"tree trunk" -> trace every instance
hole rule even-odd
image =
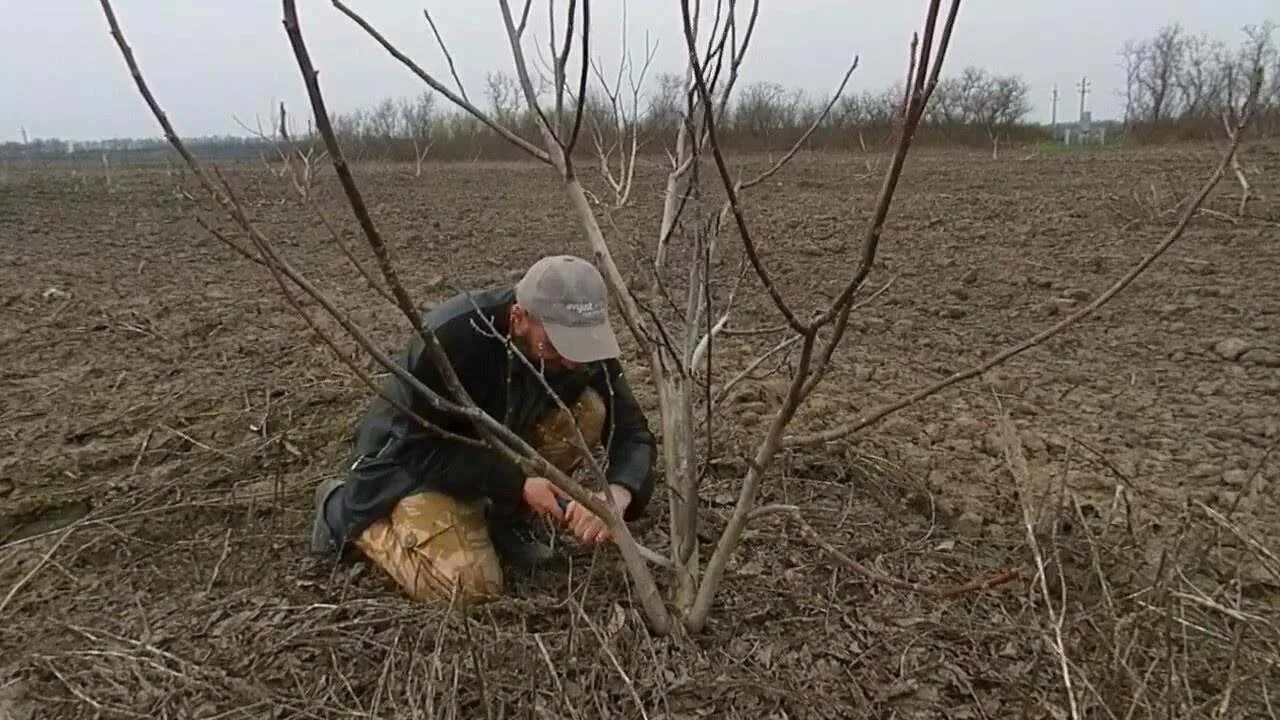
[[[693,432],[691,394],[688,390],[689,379],[674,373],[665,373],[660,377],[655,378],[659,395],[664,476],[669,489],[670,553],[676,585],[674,602],[677,608],[689,608],[694,600],[700,563],[697,530],[698,520],[696,468],[692,451]]]

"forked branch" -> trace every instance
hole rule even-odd
[[[931,48],[940,8],[940,0],[932,0],[924,34],[926,46],[912,66],[911,91],[903,119],[895,162],[889,169],[874,213],[867,226],[860,269],[834,303],[813,322],[802,322],[781,295],[756,251],[735,184],[731,177],[717,136],[710,91],[701,68],[694,62],[691,69],[706,117],[708,142],[749,262],[787,323],[802,339],[800,356],[784,402],[775,415],[757,449],[743,482],[735,508],[718,541],[694,600],[685,617],[685,625],[696,631],[703,626],[730,557],[736,550],[751,514],[767,468],[783,444],[783,435],[799,407],[817,383],[809,381],[811,377],[820,377],[833,348],[838,344],[850,313],[854,294],[869,271],[879,239],[913,135],[936,80],[938,68],[930,65]],[[939,66],[943,60],[960,1],[953,0],[936,56]],[[839,322],[826,348],[815,360],[814,352],[819,329],[837,318]],[[682,0],[686,41],[691,57],[695,51],[695,41],[688,0]]]
[[[820,327],[839,317],[849,317],[843,311],[864,282],[874,264],[881,237],[915,133],[934,90],[947,52],[961,0],[952,0],[933,64],[929,62],[932,52],[931,47],[941,0],[932,0],[926,23],[926,30],[918,59],[913,51],[912,74],[909,84],[910,88],[896,148],[888,169],[871,218],[865,227],[859,264],[852,277],[836,300],[813,325]],[[843,336],[845,324],[841,323],[829,342],[838,344]]]

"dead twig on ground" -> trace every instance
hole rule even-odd
[[[1021,576],[1015,568],[957,585],[945,586],[919,584],[881,574],[852,558],[824,538],[808,523],[800,507],[783,505],[768,505],[757,508],[752,515],[753,520],[769,514],[783,514],[791,518],[814,544],[826,552],[842,566],[871,582],[936,599],[942,599],[994,589],[1015,581]]]

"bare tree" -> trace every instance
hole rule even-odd
[[[402,120],[400,112],[395,101],[390,98],[386,98],[376,105],[369,114],[369,132],[375,140],[388,145],[393,138],[402,137]]]
[[[576,27],[581,74],[571,79],[564,59],[552,66],[554,107],[540,98],[521,40],[528,18],[527,10],[517,18],[507,0],[498,0],[519,87],[542,143],[540,147],[447,88],[403,54],[340,0],[333,5],[436,90],[551,169],[559,181],[642,355],[646,357],[658,393],[666,483],[670,491],[670,547],[661,555],[639,546],[611,503],[592,496],[578,481],[561,473],[500,421],[485,414],[471,401],[434,335],[424,327],[355,180],[329,116],[293,1],[283,0],[285,29],[337,177],[375,257],[387,290],[446,381],[445,395],[429,389],[378,347],[349,316],[289,263],[243,208],[234,189],[190,154],[150,91],[107,1],[100,0],[113,34],[139,90],[171,142],[210,195],[240,229],[252,247],[245,247],[213,230],[228,246],[267,269],[287,300],[359,379],[376,392],[382,390],[297,299],[297,291],[308,296],[360,346],[437,410],[469,421],[476,437],[453,435],[413,415],[426,430],[472,445],[483,444],[531,474],[543,475],[608,523],[650,626],[661,634],[680,626],[696,632],[704,628],[729,563],[751,521],[770,513],[784,513],[803,522],[802,508],[757,505],[775,456],[786,445],[808,444],[850,433],[964,379],[970,378],[1062,331],[1110,299],[1176,241],[1223,172],[1239,141],[1238,131],[1218,167],[1161,246],[1112,289],[1071,318],[969,370],[917,392],[851,424],[809,437],[786,437],[786,427],[826,375],[856,308],[879,294],[857,299],[872,268],[914,136],[938,81],[961,2],[952,0],[944,16],[941,0],[930,0],[923,31],[913,39],[910,69],[894,107],[895,146],[880,189],[835,298],[806,306],[788,298],[789,290],[778,285],[751,227],[749,190],[781,171],[810,133],[764,173],[737,178],[718,136],[759,9],[756,1],[744,12],[734,3],[720,4],[709,19],[687,0],[680,4],[688,62],[685,96],[658,243],[678,237],[684,244],[686,295],[682,308],[666,290],[673,273],[662,263],[654,263],[655,289],[647,299],[629,289],[577,176],[573,152],[582,131],[591,30],[590,0],[569,4],[565,26]],[[699,451],[698,437],[710,442],[714,425],[730,420],[717,412],[712,392],[717,340],[724,338],[742,273],[734,273],[726,288],[713,272],[722,226],[731,225],[745,256],[745,273],[760,285],[781,322],[781,341],[768,354],[793,352],[785,398],[768,421],[738,487],[738,499],[704,566],[699,545],[699,490],[710,457]],[[1015,576],[1009,572],[948,588],[929,588],[884,577],[846,558],[840,561],[871,580],[938,597],[988,588]],[[671,569],[674,589],[669,605],[658,590],[648,562]],[[700,179],[717,178],[726,202],[703,209]],[[830,112],[857,64],[855,59],[818,121]],[[671,309],[663,314],[649,301],[661,298]],[[603,480],[599,467],[590,462],[590,473],[597,483]],[[561,107],[562,99],[572,91],[576,107]],[[1237,130],[1251,117],[1247,109]]]
[[[1224,86],[1222,92],[1229,102],[1243,93],[1247,101],[1255,104],[1266,102],[1266,98],[1261,96],[1261,89],[1265,84],[1268,65],[1278,53],[1273,41],[1274,25],[1267,23],[1261,26],[1248,26],[1244,28],[1246,38],[1235,58],[1224,56],[1222,73]],[[1254,194],[1241,160],[1241,153],[1237,152],[1231,159],[1231,168],[1241,188],[1241,194],[1236,213],[1242,218],[1245,216],[1249,201]],[[1235,143],[1239,143],[1240,123],[1239,109],[1232,102],[1222,103],[1219,108],[1225,132],[1229,140]]]
[[[751,138],[760,139],[775,137],[785,130],[797,125],[797,104],[795,96],[779,83],[773,82],[756,82],[743,87],[733,108],[731,124],[732,129]]]
[[[941,79],[935,91],[934,97],[926,119],[933,124],[955,126],[967,124],[969,120],[967,112],[969,107],[960,78],[956,77],[950,77]]]
[[[1182,116],[1193,119],[1202,119],[1214,115],[1222,105],[1223,75],[1222,59],[1225,53],[1225,45],[1204,35],[1185,38],[1182,60],[1176,69],[1176,81],[1180,99]]]
[[[402,127],[412,142],[415,164],[415,177],[421,177],[424,160],[436,141],[433,135],[433,126],[435,122],[434,102],[436,97],[424,91],[412,100],[402,100],[400,107]]]
[[[1137,91],[1130,96],[1140,120],[1156,124],[1177,114],[1177,79],[1185,52],[1186,40],[1179,24],[1164,26],[1152,39],[1129,45],[1126,50],[1136,62],[1132,70],[1132,77]]]
[[[966,72],[969,82],[964,85],[963,105],[966,115],[982,125],[992,143],[992,159],[998,159],[1000,138],[1025,118],[1030,111],[1030,88],[1026,81],[1015,75],[993,76],[982,71]]]
[[[641,100],[645,80],[658,47],[656,42],[651,43],[646,32],[643,61],[637,66],[628,46],[627,29],[627,4],[624,0],[620,5],[622,18],[620,56],[616,74],[610,79],[599,61],[592,62],[591,67],[602,94],[600,101],[586,112],[601,175],[613,192],[613,208],[624,207],[630,199],[635,173],[637,156],[642,145]]]
[[[1146,103],[1143,87],[1139,80],[1143,67],[1143,59],[1145,55],[1144,43],[1137,40],[1128,40],[1124,45],[1121,51],[1121,65],[1124,75],[1124,119],[1127,127],[1140,121],[1142,110]]]
[[[519,125],[520,106],[522,102],[521,93],[518,82],[505,72],[491,72],[486,74],[485,96],[489,103],[490,112],[495,121],[504,125],[512,127]]]
[[[680,75],[672,73],[661,73],[656,75],[652,90],[648,96],[646,109],[643,121],[646,127],[646,132],[653,130],[665,131],[679,122],[683,113],[684,101],[684,82]]]
[[[279,107],[279,113],[277,131],[278,137],[277,152],[285,161],[293,187],[301,199],[308,202],[311,198],[311,192],[319,175],[321,165],[327,157],[327,151],[322,150],[318,151],[312,140],[311,124],[309,122],[304,144],[300,144],[295,140],[296,134],[291,130],[285,105],[282,101]]]

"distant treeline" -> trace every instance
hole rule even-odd
[[[1222,137],[1224,116],[1240,105],[1255,77],[1262,77],[1262,88],[1254,133],[1280,135],[1280,61],[1273,23],[1243,28],[1243,40],[1234,49],[1222,41],[1186,33],[1179,25],[1167,25],[1151,37],[1128,42],[1120,54],[1125,74],[1123,119],[1109,124],[1108,139],[1115,141],[1155,142]],[[805,146],[811,150],[858,151],[880,147],[889,139],[904,96],[902,87],[847,92],[834,102],[774,83],[758,82],[735,88],[718,124],[722,144],[737,151],[773,151],[788,148],[817,123]],[[425,159],[468,160],[518,158],[522,152],[477,118],[450,105],[442,108],[434,94],[424,93],[412,99],[386,99],[374,107],[336,115],[330,119],[348,155],[355,159],[409,161]],[[1031,109],[1029,84],[1022,78],[969,67],[940,80],[916,139],[918,143],[996,147],[1050,139],[1055,129],[1026,121]],[[689,110],[691,99],[679,74],[659,74],[646,81],[643,72],[634,83],[629,69],[625,83],[621,72],[613,83],[598,73],[588,89],[577,153],[588,162],[602,154],[629,152],[634,141],[637,154],[662,154],[671,145],[681,117]],[[85,142],[39,139],[0,144],[0,160],[153,160],[172,156],[162,139],[119,139]],[[495,123],[539,144],[536,122],[514,77],[502,72],[489,74],[477,103]],[[208,159],[276,157],[282,137],[276,129],[270,137],[207,137],[188,140],[193,152]],[[297,127],[306,108],[289,108],[290,140],[304,152],[319,153],[320,140],[310,127]],[[566,102],[566,115],[572,115],[573,102]]]
[[[164,138],[120,138],[91,141],[66,141],[56,138],[31,140],[25,143],[7,142],[0,144],[0,159],[11,162],[31,161],[80,163],[85,162],[101,162],[104,157],[110,162],[143,162],[177,158],[170,144]],[[271,143],[261,138],[230,136],[208,136],[183,139],[184,143],[199,157],[212,160],[255,158],[272,147]]]
[[[1222,135],[1224,118],[1240,107],[1255,79],[1262,82],[1254,129],[1259,135],[1280,135],[1280,53],[1277,49],[1275,23],[1268,23],[1244,26],[1241,43],[1233,48],[1222,41],[1203,35],[1190,35],[1178,24],[1167,25],[1151,37],[1129,41],[1120,53],[1124,72],[1124,118],[1131,135],[1143,141],[1198,139]]]
[[[830,97],[813,97],[775,83],[759,82],[737,88],[724,106],[719,135],[725,146],[746,152],[788,148],[817,123],[806,145],[809,150],[876,148],[890,136],[902,101],[902,88],[846,93],[830,104]],[[347,153],[355,159],[412,161],[420,157],[455,160],[519,158],[522,153],[478,118],[452,107],[440,108],[433,94],[425,93],[411,99],[386,99],[374,107],[332,116],[331,122]],[[977,68],[967,68],[959,76],[939,82],[931,112],[917,136],[921,142],[988,145],[999,137],[1019,141],[1047,137],[1047,130],[1024,124],[1030,110],[1029,87],[1020,77],[992,75]],[[634,138],[638,154],[660,154],[669,145],[690,101],[679,75],[657,75],[647,95],[638,89],[591,88],[585,101],[579,155],[591,159],[602,149],[629,147]],[[0,145],[0,157],[9,160],[147,160],[169,157],[169,148],[162,139],[119,139],[85,142],[43,139]],[[495,123],[536,142],[538,136],[535,114],[526,109],[515,79],[504,73],[491,73],[486,80],[484,111]],[[187,140],[194,154],[211,159],[273,157],[284,143],[277,114],[271,121],[271,137],[206,137]],[[301,109],[289,110],[288,142],[301,149],[319,151],[321,141],[310,125],[298,127]]]

